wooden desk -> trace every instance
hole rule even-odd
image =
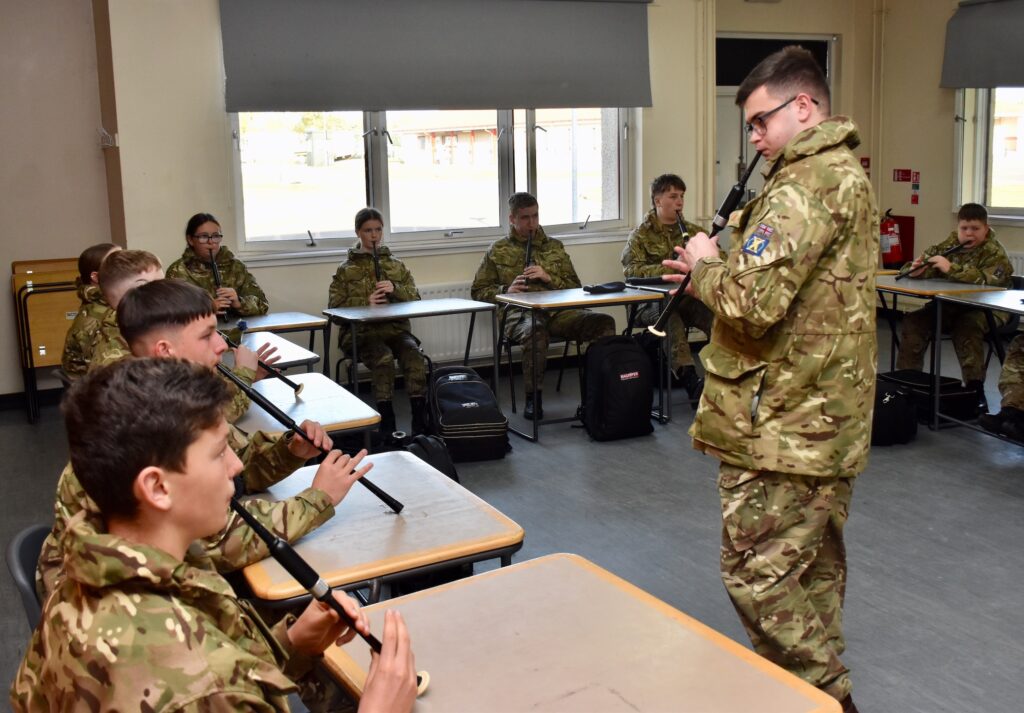
[[[569,309],[578,309],[602,306],[625,306],[662,300],[662,295],[627,287],[624,291],[605,294],[593,294],[585,292],[582,288],[505,294],[495,296],[498,303],[521,309],[528,310],[531,316],[531,331],[536,328],[536,317],[538,312],[545,311],[553,312]],[[509,430],[522,438],[535,442],[539,442],[539,426],[543,424],[559,423],[577,420],[576,416],[575,417],[539,420],[535,418],[532,422],[532,436],[509,425]],[[537,373],[535,360],[535,380],[533,398],[536,403],[538,393],[537,382],[544,377]],[[499,330],[504,330],[504,317]],[[511,372],[508,378],[515,379]],[[659,396],[664,399],[664,393]],[[537,356],[534,351],[533,358]],[[496,395],[498,390],[494,388]]]
[[[314,352],[299,346],[275,333],[263,331],[264,332],[246,332],[242,337],[241,343],[248,348],[255,351],[263,345],[268,343],[277,350],[274,356],[281,356],[280,360],[271,365],[283,370],[302,366],[306,367],[307,372],[312,371],[312,366],[320,360],[320,356]]]
[[[496,390],[496,383],[498,368],[497,339],[497,331],[495,318],[496,308],[494,304],[459,298],[435,299],[352,307],[326,308],[321,313],[329,319],[325,332],[325,342],[330,339],[331,323],[337,322],[348,327],[353,334],[352,355],[353,366],[349,382],[352,392],[357,394],[356,373],[358,366],[358,328],[360,324],[402,319],[409,319],[470,313],[470,321],[463,364],[468,365],[469,356],[476,316],[480,312],[490,312],[492,319],[494,377],[492,379],[492,390]],[[328,353],[325,346],[325,361]],[[325,362],[325,370],[329,366]]]
[[[990,332],[995,332],[997,327],[992,314],[993,310],[1024,316],[1024,290],[1001,290],[996,292],[993,288],[985,291],[963,292],[947,295],[943,294],[936,297],[936,324],[941,326],[941,310],[944,304],[951,304],[983,310],[987,320]],[[936,375],[933,385],[933,428],[937,428],[942,418],[1004,440],[1011,440],[987,431],[976,424],[958,419],[941,413],[939,408],[940,402],[938,391],[939,379]],[[941,350],[935,349],[934,369],[933,374],[937,375],[941,374]],[[997,336],[995,347],[1001,363],[1005,360],[1005,354]]]
[[[417,667],[430,672],[431,685],[414,707],[418,713],[437,711],[487,711],[491,713],[531,711],[582,712],[616,711],[728,713],[840,713],[838,701],[699,622],[577,555],[555,554],[364,608],[376,636],[382,636],[384,610],[391,608],[401,611],[408,625]],[[341,648],[329,647],[323,660],[334,677],[359,697],[369,663],[369,648],[358,639]]]
[[[510,564],[512,554],[522,546],[524,532],[519,525],[417,457],[403,451],[374,454],[366,458],[375,465],[367,477],[406,506],[397,516],[364,488],[355,485],[336,509],[334,518],[296,543],[295,549],[332,586],[354,589],[369,585],[378,595],[381,583],[455,563],[467,563],[500,557],[504,566]],[[247,567],[243,572],[254,594],[264,600],[283,600],[306,595],[304,590],[272,558]],[[289,497],[308,487],[316,470],[313,466],[303,468],[269,490],[269,496],[274,500]]]
[[[329,356],[328,321],[322,317],[299,312],[277,312],[259,316],[243,317],[221,328],[226,329],[244,321],[245,326],[244,333],[263,331],[278,333],[309,331],[309,350],[313,352],[315,343],[315,334],[318,330],[323,334],[324,350],[324,362],[323,375],[329,375],[328,366]]]
[[[377,412],[328,377],[318,373],[306,373],[289,376],[291,380],[304,385],[302,392],[297,398],[292,389],[277,378],[267,378],[254,383],[253,388],[282,410],[298,424],[307,419],[319,422],[327,432],[369,430],[379,423],[380,417]],[[273,434],[284,432],[285,428],[257,405],[252,404],[247,412],[235,425],[242,430],[250,433],[260,430]]]

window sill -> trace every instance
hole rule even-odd
[[[1024,228],[1024,214],[1001,213],[997,212],[990,212],[988,221],[990,225],[1017,228]]]
[[[327,263],[336,264],[345,257],[350,246],[355,243],[354,238],[351,243],[341,247],[317,247],[286,249],[272,251],[240,250],[237,257],[250,267],[272,267]],[[387,245],[398,258],[406,258],[474,252],[483,252],[496,240],[505,236],[503,234],[455,240],[444,238],[426,241],[393,239]],[[617,242],[624,243],[631,228],[614,227],[608,229],[574,233],[569,232],[555,233],[550,235],[568,245],[581,245]]]

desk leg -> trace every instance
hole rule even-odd
[[[897,333],[897,325],[895,315],[897,300],[897,295],[893,295],[893,306],[891,310],[888,307],[883,293],[878,291],[878,295],[890,327],[891,340],[890,355],[890,370],[895,371],[896,356],[899,348],[899,343]]]
[[[470,355],[472,338],[474,333],[476,313],[472,312],[470,315],[470,322],[464,355],[463,366],[468,366],[469,359]]]
[[[934,298],[935,310],[934,333],[932,345],[932,401],[933,409],[931,430],[938,430],[939,424],[939,414],[941,371],[941,310],[942,301]]]
[[[507,567],[511,565],[512,559],[512,553],[501,554],[500,561],[500,567]]]
[[[332,327],[331,329],[332,320],[328,318],[322,330],[323,340],[323,354],[324,362],[322,371],[324,376],[330,377],[330,354],[331,348],[330,343]],[[311,330],[311,343],[310,350],[313,351],[313,333]]]
[[[498,389],[499,367],[500,362],[497,308],[491,310],[492,332],[492,351],[493,369],[491,383],[491,387],[495,397],[496,403],[500,405],[500,400],[498,394]]]
[[[534,378],[533,393],[534,412],[533,425],[533,442],[539,442],[539,422],[540,420],[538,410],[538,377],[543,380],[544,374],[537,374],[537,351],[534,347],[531,351],[531,358],[533,365],[533,374]],[[535,333],[536,325],[536,309],[531,309],[531,342]]]
[[[1005,362],[1005,351],[1001,339],[997,333],[998,328],[995,322],[994,316],[991,309],[983,309],[985,315],[992,341],[992,345],[1001,365]]]
[[[358,322],[353,321],[349,323],[349,328],[352,335],[352,364],[349,383],[353,394],[359,397],[357,376],[358,368],[358,337],[357,332]]]

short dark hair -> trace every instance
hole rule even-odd
[[[101,264],[99,270],[99,283],[104,295],[108,297],[110,289],[129,279],[148,271],[163,268],[160,260],[150,252],[142,250],[121,250],[111,254]]]
[[[509,197],[508,202],[511,215],[515,216],[520,210],[538,205],[537,199],[531,194],[527,192],[516,192]]]
[[[795,96],[800,93],[805,93],[817,100],[825,114],[830,114],[830,90],[822,69],[811,52],[798,45],[790,45],[768,56],[755,67],[743,81],[737,91],[736,104],[742,107],[753,92],[762,85],[772,94],[781,97]]]
[[[230,399],[230,392],[224,380],[207,368],[176,359],[158,358],[135,359],[131,358],[95,369],[73,384],[62,405],[69,445],[71,464],[86,493],[94,500],[105,517],[133,518],[138,512],[138,502],[133,493],[133,481],[145,467],[155,466],[181,472],[185,467],[188,448],[204,430],[217,426]]]
[[[190,218],[186,224],[185,233],[185,237],[193,237],[197,229],[206,222],[212,222],[216,224],[220,227],[220,222],[212,214],[206,213],[197,213]]]
[[[983,205],[976,203],[964,203],[959,210],[957,217],[958,221],[966,221],[975,220],[987,224],[988,222],[988,214],[987,210]]]
[[[197,286],[179,279],[166,278],[141,285],[129,291],[117,306],[117,321],[122,336],[130,346],[146,335],[156,330],[170,326],[183,327],[198,319],[214,315],[217,307],[209,293]]]
[[[370,220],[376,220],[380,222],[382,226],[384,222],[382,214],[380,211],[372,207],[365,207],[357,212],[355,219],[355,230],[358,231],[364,224]]]
[[[678,189],[684,193],[686,192],[686,185],[682,178],[676,174],[668,173],[657,176],[651,183],[651,194],[652,208],[655,197],[673,188]]]
[[[78,262],[78,268],[81,280],[83,284],[90,284],[92,273],[98,271],[103,260],[110,251],[119,247],[112,243],[101,243],[86,248],[80,255]]]

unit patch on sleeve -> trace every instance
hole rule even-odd
[[[773,228],[761,222],[757,228],[747,239],[743,245],[742,251],[746,253],[760,257],[768,245],[775,231]]]

